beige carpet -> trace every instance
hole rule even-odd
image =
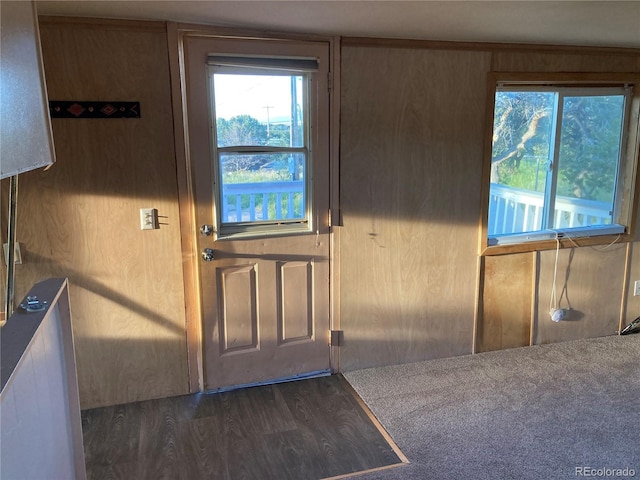
[[[384,426],[410,461],[409,465],[360,477],[367,479],[423,479],[427,480],[498,479],[531,480],[572,479],[584,477],[609,478],[640,478],[640,334],[616,336],[531,347],[416,363],[407,365],[363,370],[346,373],[346,377]]]

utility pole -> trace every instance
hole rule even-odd
[[[273,106],[266,106],[262,107],[265,108],[267,112],[267,139],[271,138],[270,137],[270,109],[275,107]]]
[[[296,76],[291,76],[290,82],[291,94],[291,112],[290,135],[290,147],[299,146],[298,118],[297,97],[297,81]],[[294,155],[290,155],[290,159],[292,172],[292,180],[298,180],[298,170]]]

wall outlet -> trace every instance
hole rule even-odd
[[[640,296],[640,280],[636,280],[634,284],[634,296]]]

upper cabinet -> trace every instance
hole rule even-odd
[[[55,160],[45,81],[42,60],[36,8],[34,2],[15,1],[1,1],[0,6],[1,37],[0,76],[0,179],[52,164]]]

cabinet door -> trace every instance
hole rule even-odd
[[[0,20],[1,24],[0,97],[0,128],[1,146],[0,179],[52,164],[55,161],[45,82],[42,61],[37,16],[34,2],[2,2]]]

